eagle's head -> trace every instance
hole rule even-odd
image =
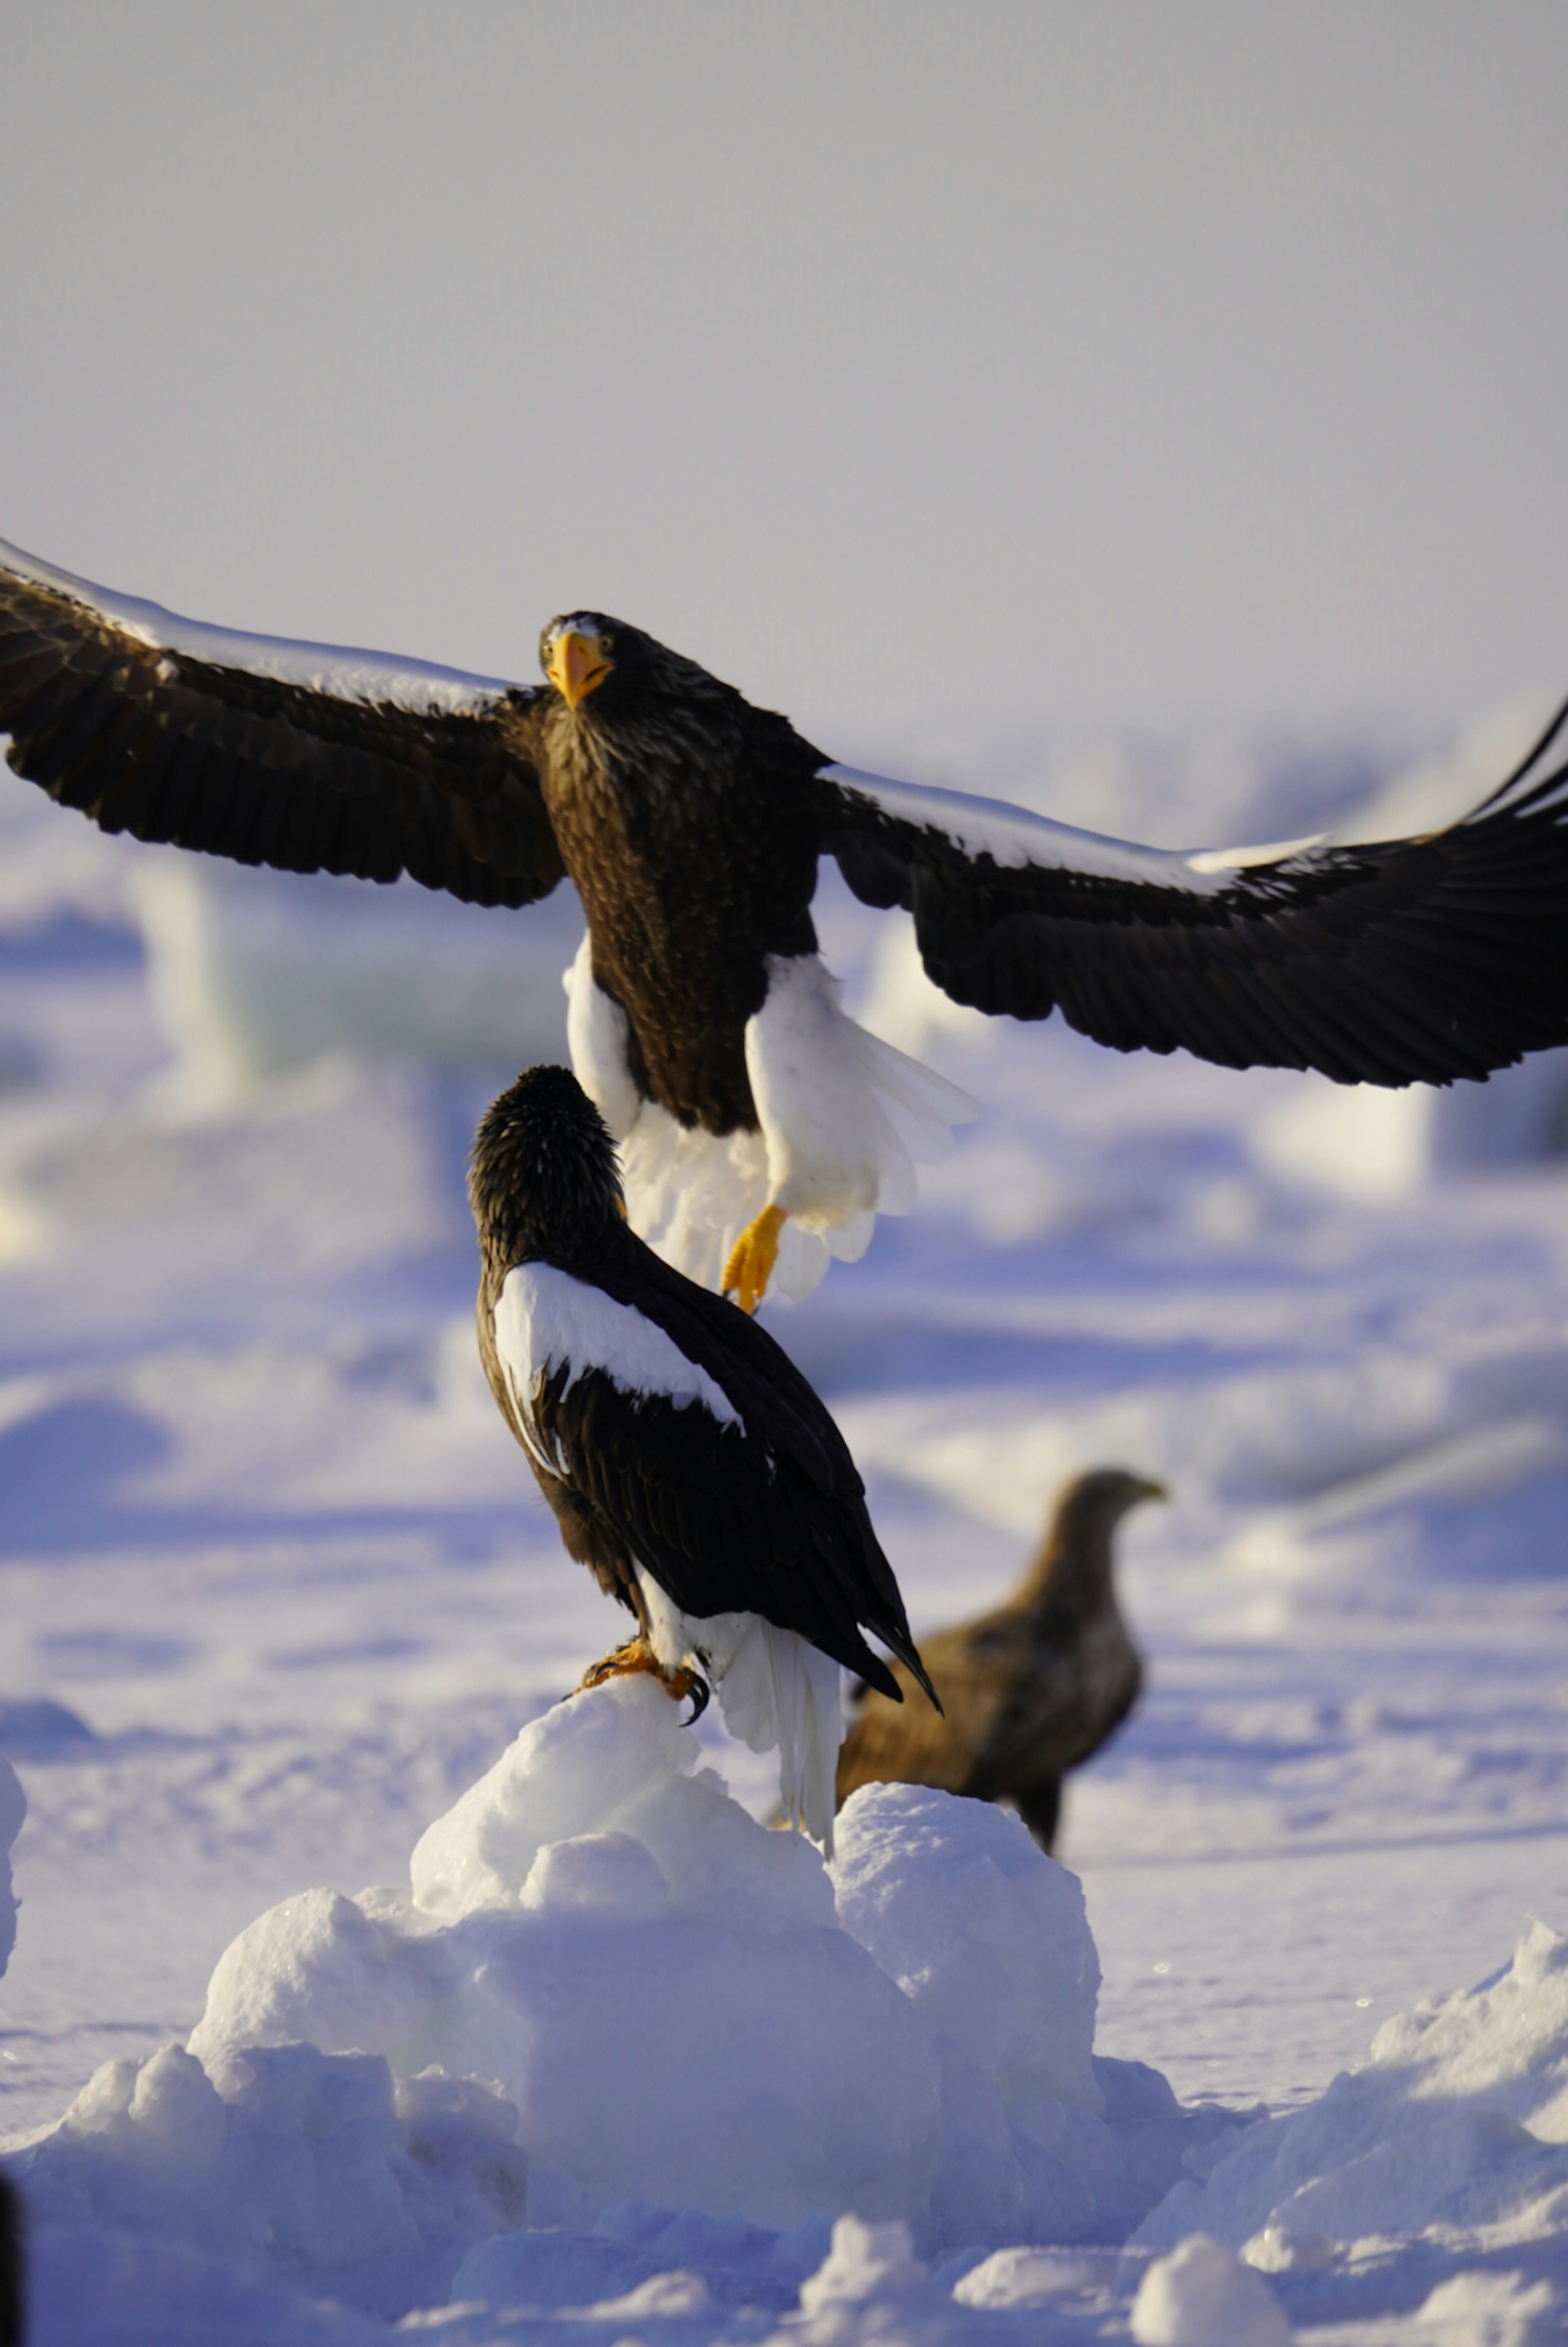
[[[1169,1497],[1165,1486],[1150,1478],[1113,1468],[1100,1468],[1079,1475],[1061,1493],[1040,1545],[1012,1601],[1025,1609],[1054,1609],[1064,1604],[1075,1611],[1089,1613],[1115,1604],[1112,1593],[1112,1538],[1124,1515],[1144,1501]]]
[[[469,1195],[483,1247],[504,1257],[507,1269],[524,1259],[569,1254],[621,1224],[626,1208],[614,1143],[599,1112],[568,1069],[545,1064],[525,1071],[488,1109],[479,1125],[470,1162]]]
[[[639,682],[668,657],[655,641],[629,624],[597,612],[581,611],[555,617],[543,630],[540,642],[540,663],[543,672],[575,713],[590,695],[610,683],[612,702],[636,692]]]
[[[1112,1530],[1124,1515],[1141,1502],[1168,1498],[1166,1488],[1156,1480],[1117,1468],[1100,1468],[1081,1474],[1066,1490],[1059,1503],[1059,1514],[1082,1528]]]
[[[592,700],[591,716],[608,720],[663,702],[738,698],[698,665],[629,623],[593,611],[578,611],[555,617],[541,633],[539,657],[543,673],[575,716]]]

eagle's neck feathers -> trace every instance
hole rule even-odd
[[[1112,1536],[1118,1516],[1098,1514],[1060,1517],[1052,1526],[1009,1602],[1009,1610],[1045,1620],[1067,1617],[1082,1622],[1116,1610],[1112,1567]]]

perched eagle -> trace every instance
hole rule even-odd
[[[1118,842],[988,801],[900,784],[834,764],[789,724],[633,627],[593,612],[556,618],[540,641],[545,685],[529,688],[378,655],[222,631],[108,592],[0,544],[0,723],[14,768],[109,829],[287,869],[415,879],[478,904],[524,906],[570,876],[587,912],[587,938],[568,979],[573,1062],[623,1152],[632,1225],[679,1268],[753,1307],[768,1285],[804,1294],[834,1254],[863,1252],[875,1214],[913,1203],[912,1159],[939,1153],[972,1102],[850,1021],[818,953],[809,905],[824,853],[866,903],[910,909],[926,970],[958,1002],[1033,1020],[1059,1007],[1072,1026],[1116,1049],[1188,1050],[1224,1065],[1314,1068],[1339,1081],[1398,1085],[1477,1076],[1568,1038],[1568,768],[1553,762],[1561,717],[1523,765],[1468,817],[1441,834],[1366,846],[1313,839],[1244,850],[1165,851]]]
[[[484,1114],[473,1149],[469,1189],[483,1254],[477,1314],[481,1353],[492,1389],[556,1516],[566,1547],[637,1619],[636,1637],[596,1665],[585,1681],[645,1669],[701,1709],[715,1685],[728,1728],[758,1751],[779,1747],[782,1808],[817,1839],[830,1841],[835,1764],[841,1737],[840,1665],[898,1704],[902,1690],[861,1634],[870,1629],[934,1702],[899,1592],[867,1512],[861,1480],[831,1418],[798,1369],[760,1327],[663,1262],[626,1225],[614,1143],[598,1112],[566,1069],[546,1066],[525,1072]]]
[[[862,1783],[908,1782],[1013,1805],[1041,1846],[1049,1852],[1057,1829],[1063,1776],[1092,1756],[1126,1717],[1140,1690],[1141,1663],[1119,1611],[1113,1579],[1112,1537],[1125,1512],[1143,1501],[1166,1496],[1160,1484],[1117,1470],[1101,1469],[1078,1477],[1063,1494],[1034,1557],[1013,1595],[993,1612],[925,1639],[923,1656],[942,1705],[941,1716],[894,1706],[882,1688],[869,1686],[839,1755],[836,1794],[839,1806]]]

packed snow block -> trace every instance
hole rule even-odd
[[[1105,2108],[1092,2065],[1100,1967],[1079,1881],[1058,1863],[1045,1863],[1020,1818],[990,1803],[967,1801],[921,1786],[870,1785],[853,1794],[840,1813],[831,1877],[839,1919],[932,2022],[992,2079],[1010,2104],[1048,2097],[1100,2117]]]
[[[284,1901],[249,1926],[222,1955],[209,1983],[204,2019],[188,2039],[188,2048],[222,2091],[248,2075],[251,2048],[307,2041],[345,2052],[370,2049],[398,2056],[412,2045],[432,2003],[433,1989],[406,1964],[398,1963],[394,1950],[358,1903],[333,1891],[319,1888]]]
[[[639,2201],[778,2229],[847,2208],[869,2221],[906,2221],[922,2245],[1025,2238],[1118,2240],[1174,2180],[1195,2127],[1155,2073],[1093,2057],[1098,1963],[1078,1884],[996,1808],[917,1788],[867,1788],[845,1808],[834,1866],[799,1836],[765,1830],[728,1797],[671,1703],[649,1680],[614,1680],[544,1714],[420,1840],[411,1862],[412,1898],[309,1892],[259,1919],[221,1959],[191,2049],[225,2090],[254,2046],[306,2041],[332,2053],[379,2053],[404,2077],[426,2069],[494,2080],[516,2107],[531,2169],[531,2222],[588,2229],[616,2202]]]
[[[253,2049],[230,2064],[221,2095],[196,2057],[172,2045],[142,2064],[127,2059],[103,2065],[56,2128],[14,2158],[33,2234],[44,2244],[60,2229],[79,2226],[175,2242],[242,2270],[260,2261],[294,2290],[337,2295],[368,2311],[389,2316],[443,2296],[459,2259],[476,2235],[517,2224],[526,2207],[526,2164],[515,2143],[516,2112],[498,2096],[473,2082],[431,2076],[395,2081],[384,2059],[363,2054],[326,2055],[311,2044]]]
[[[947,2246],[1039,2239],[1116,2243],[1173,2181],[1204,2123],[1181,2111],[1157,2074],[1093,2055],[1098,1963],[1078,1884],[1001,1810],[921,1788],[866,1788],[846,1807],[835,1865],[797,1834],[766,1830],[732,1800],[662,1689],[636,1676],[583,1693],[540,1717],[416,1846],[406,1891],[306,1891],[259,1917],[221,1956],[188,2048],[103,2068],[61,2125],[25,2155],[25,2179],[44,2224],[94,2223],[185,2239],[206,2254],[257,2257],[292,2287],[317,2286],[370,2311],[400,2312],[457,2291],[501,2304],[617,2306],[695,2271],[708,2300],[789,2307],[828,2249],[824,2219],[848,2210],[863,2229],[836,2249],[931,2291],[908,2260]]]
[[[497,2080],[524,2116],[521,2137],[538,2179],[535,2218],[588,2226],[612,2203],[633,2198],[783,2227],[846,2205],[877,2217],[924,2209],[937,2154],[941,2092],[931,2032],[911,2002],[838,1923],[819,1853],[794,1835],[767,1831],[729,1799],[666,1696],[647,1679],[620,1679],[545,1713],[423,1840],[412,1856],[414,1903],[337,1901],[321,1891],[260,1919],[221,1961],[192,2050],[221,2078],[255,2045],[302,2038],[333,2052],[353,2046],[386,2055],[402,2075],[428,2068]]]
[[[1198,2229],[1237,2248],[1271,2233],[1350,2242],[1371,2236],[1410,2236],[1440,2229],[1450,2244],[1485,2229],[1489,2244],[1558,2230],[1568,2182],[1568,1942],[1539,1922],[1521,1942],[1508,1969],[1472,1991],[1423,2003],[1380,2029],[1366,2065],[1338,2076],[1318,2101],[1282,2119],[1259,2121],[1217,2149],[1204,2180],[1183,2180],[1137,2229],[1134,2244],[1164,2250]]]
[[[1024,2239],[1080,2243],[1119,2242],[1178,2175],[1183,2154],[1217,2120],[1181,2111],[1166,2079],[1142,2065],[1101,2059],[1093,2054],[1100,1968],[1078,1879],[1040,1851],[1019,1818],[996,1807],[919,1787],[876,1785],[857,1791],[839,1816],[832,1875],[840,1921],[896,1981],[932,2027],[942,2076],[942,2137],[925,2237],[942,2241]]]

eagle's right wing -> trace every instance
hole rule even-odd
[[[13,769],[108,830],[292,871],[326,871],[388,882],[403,874],[470,902],[520,905],[546,894],[564,875],[533,755],[534,691],[383,655],[222,630],[98,588],[0,542],[0,724]]]

